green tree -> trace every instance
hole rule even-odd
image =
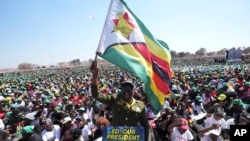
[[[195,54],[201,56],[205,55],[207,51],[206,48],[201,48],[195,52]]]

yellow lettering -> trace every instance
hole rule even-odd
[[[136,131],[133,129],[123,129],[122,132],[122,134],[129,134],[127,135],[131,134],[135,134]]]
[[[141,135],[130,135],[129,138],[129,140],[134,140],[135,141],[139,140],[140,136]]]
[[[128,140],[128,135],[124,135],[123,138],[123,140]]]
[[[112,140],[116,141],[121,140],[127,140],[131,141],[131,140],[135,141],[139,141],[140,137],[140,135],[125,135],[111,134],[107,134],[106,139],[108,140]]]
[[[119,134],[119,129],[112,129],[111,132],[113,134]]]

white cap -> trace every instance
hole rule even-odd
[[[176,85],[172,85],[172,90],[177,90],[177,86]]]
[[[31,120],[35,120],[35,116],[37,113],[37,111],[33,111],[35,112],[27,113],[25,116],[25,118]]]
[[[235,92],[234,88],[230,86],[228,86],[227,91],[228,92]]]
[[[71,117],[65,117],[62,121],[63,124],[68,123],[66,122],[72,121]]]

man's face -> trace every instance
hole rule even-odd
[[[63,103],[67,103],[68,100],[67,99],[63,99]]]
[[[72,140],[72,137],[70,133],[70,130],[67,130],[64,135],[64,139],[67,140]]]
[[[68,122],[64,124],[66,128],[67,126],[68,128],[71,127],[71,121]]]
[[[45,127],[48,131],[52,131],[53,127],[53,124],[47,123],[46,123]]]
[[[242,111],[243,109],[243,105],[238,105],[236,106],[239,111]]]
[[[77,119],[76,121],[75,119],[75,124],[76,124],[78,128],[80,128],[84,126],[84,122],[81,120]]]
[[[222,116],[224,115],[215,113],[214,115],[214,119],[218,121],[224,117]]]
[[[30,102],[30,100],[26,99],[25,104],[29,104]]]
[[[122,99],[128,102],[130,102],[133,96],[133,88],[132,87],[128,85],[124,85],[121,89],[121,91]]]

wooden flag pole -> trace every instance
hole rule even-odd
[[[97,55],[98,57],[97,52],[94,59],[94,62],[98,61],[97,60]]]

